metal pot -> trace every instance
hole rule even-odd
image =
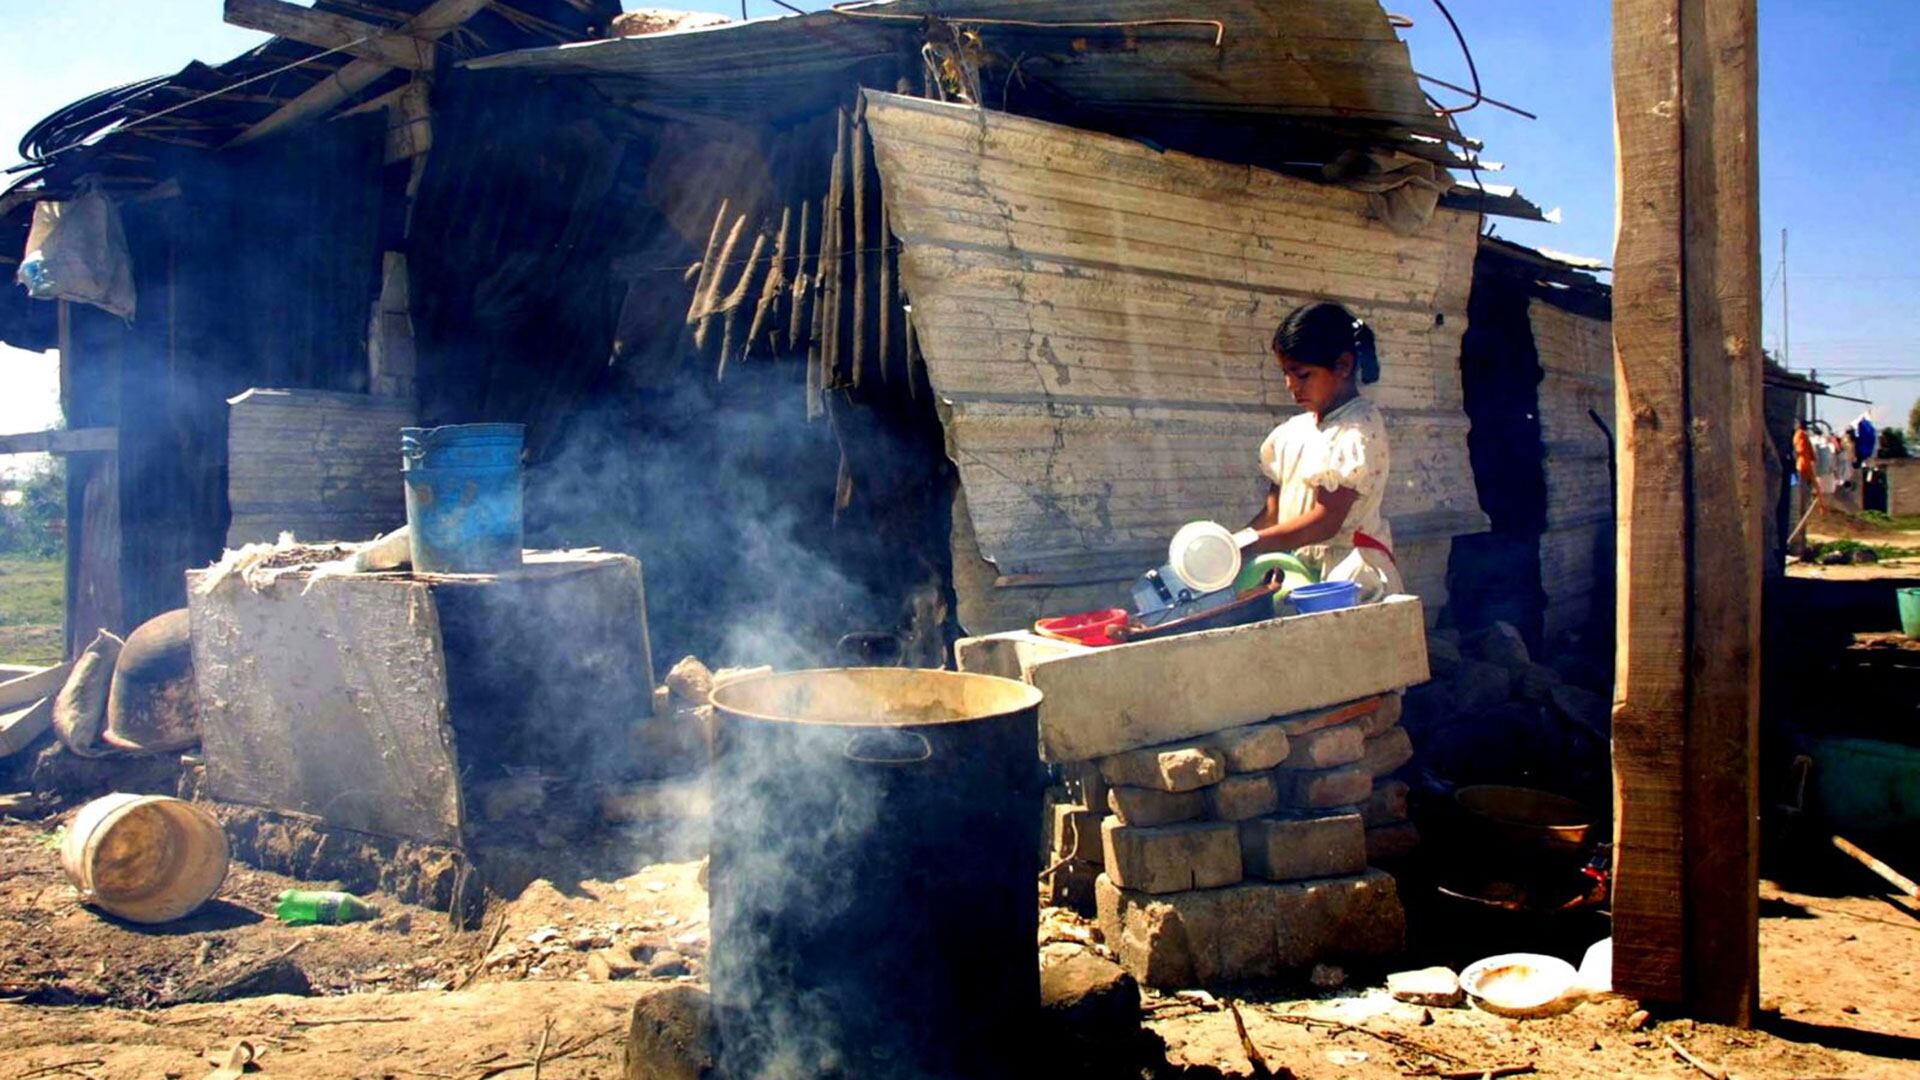
[[[717,723],[713,785],[710,974],[721,1075],[732,1077],[966,1077],[1011,1075],[1038,1010],[1036,832],[1044,780],[1037,753],[1037,689],[991,676],[908,669],[844,669],[770,675],[731,682],[713,692]]]

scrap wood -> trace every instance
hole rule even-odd
[[[1853,859],[1887,883],[1893,885],[1908,900],[1920,900],[1920,885],[1850,841],[1839,835],[1832,835],[1831,840],[1832,845]]]
[[[550,1054],[541,1053],[541,1061],[529,1060],[509,1061],[488,1065],[475,1076],[474,1080],[487,1080],[494,1076],[519,1069],[534,1068],[537,1076],[539,1066],[547,1062],[552,1062],[571,1055],[599,1041],[622,1031],[623,1027],[615,1027],[573,1042],[564,1043]],[[497,1054],[475,1065],[484,1064],[484,1061],[494,1061],[503,1055]]]
[[[84,1067],[103,1065],[104,1059],[81,1059],[36,1068],[17,1075],[16,1080],[25,1080],[29,1078],[63,1071],[78,1070]]]
[[[1666,1045],[1684,1061],[1714,1080],[1729,1080],[1724,1069],[1698,1057],[1684,1048],[1670,1034],[1663,1036]]]
[[[1267,1064],[1259,1049],[1250,1037],[1244,1019],[1236,1002],[1229,998],[1225,1003],[1233,1019],[1242,1050],[1247,1058],[1254,1078],[1272,1078],[1276,1075]]]
[[[473,981],[484,967],[488,958],[504,933],[507,923],[506,913],[504,909],[499,915],[486,944],[480,951],[475,961],[452,989],[457,990],[463,989]]]
[[[1465,1060],[1407,1037],[1390,1032],[1383,1032],[1344,1022],[1294,1014],[1269,1013],[1272,1019],[1309,1027],[1322,1027],[1341,1032],[1352,1032],[1372,1037],[1408,1052],[1423,1054],[1459,1069],[1464,1069],[1470,1066]],[[1485,1070],[1475,1070],[1476,1074]]]
[[[1500,1066],[1483,1069],[1475,1068],[1448,1070],[1417,1069],[1404,1074],[1409,1076],[1438,1078],[1438,1080],[1497,1080],[1497,1078],[1531,1074],[1537,1071],[1533,1064],[1520,1064],[1518,1065]]]
[[[545,1019],[541,1037],[534,1060],[533,1069],[533,1080],[539,1080],[553,1026],[553,1021],[551,1015]]]

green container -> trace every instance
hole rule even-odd
[[[1897,602],[1903,633],[1910,638],[1920,639],[1920,588],[1910,587],[1897,589]]]
[[[371,920],[379,916],[376,908],[345,892],[306,890],[287,890],[279,895],[276,917],[287,925],[335,924]]]

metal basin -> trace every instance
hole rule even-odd
[[[1514,853],[1576,856],[1587,850],[1596,815],[1577,801],[1539,790],[1507,785],[1476,785],[1459,789],[1454,798],[1476,823]]]

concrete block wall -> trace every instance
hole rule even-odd
[[[1407,785],[1393,776],[1412,759],[1413,745],[1401,723],[1402,697],[1397,691],[1236,727],[1172,743],[1125,751],[1069,767],[1072,804],[1055,810],[1052,860],[1062,882],[1091,882],[1102,933],[1129,972],[1146,985],[1172,989],[1270,977],[1331,960],[1390,955],[1404,946],[1404,918],[1393,877],[1371,865],[1405,857],[1419,839],[1407,816]],[[1083,884],[1054,887],[1055,898],[1084,896]]]

